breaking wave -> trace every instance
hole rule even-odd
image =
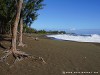
[[[74,35],[62,34],[59,34],[55,35],[47,35],[47,37],[52,37],[56,39],[67,40],[81,42],[89,42],[100,43],[100,35],[96,34],[91,34],[90,36],[88,35],[83,36],[81,35]]]

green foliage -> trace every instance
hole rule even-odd
[[[64,31],[49,31],[46,33],[53,34],[66,34],[66,32]]]
[[[10,32],[11,29],[12,31],[13,23],[15,18],[16,12],[17,8],[16,10],[17,5],[18,1],[17,3],[18,0],[0,0],[0,33]],[[43,0],[24,0],[22,12],[21,13],[21,17],[22,17],[24,21],[23,20],[24,24],[25,24],[29,26],[31,26],[31,24],[34,23],[32,22],[36,20],[39,14],[36,12],[41,9],[42,9],[44,5],[42,4]]]
[[[64,31],[48,31],[44,30],[40,30],[38,31],[37,32],[37,33],[42,34],[66,34],[66,32]]]
[[[38,31],[37,32],[37,33],[44,34],[48,33],[44,30],[40,30]]]
[[[1,15],[4,20],[7,20],[8,23],[11,19],[12,20],[16,13],[15,14],[16,10],[16,7],[15,0],[0,0],[0,17]]]
[[[24,25],[23,29],[24,28],[23,32],[26,33],[36,33],[38,31],[36,29],[28,27],[27,25]]]
[[[16,4],[15,0],[0,0],[0,31],[1,29],[0,33],[5,33],[9,31],[10,26],[12,23],[14,19],[14,17],[16,13],[14,12],[16,12],[15,8],[16,10],[16,6],[15,2]]]
[[[26,23],[26,25],[30,26],[34,20],[36,20],[39,14],[38,15],[37,11],[43,8],[43,3],[42,5],[43,0],[26,0],[24,1],[23,14],[22,12],[24,19],[24,23]]]
[[[66,32],[64,31],[49,31],[46,33],[53,34],[66,34]]]

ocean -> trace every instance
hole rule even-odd
[[[94,30],[96,31],[90,30],[84,30],[86,31],[81,30],[77,30],[77,31],[70,32],[75,34],[59,34],[51,35],[47,35],[47,37],[52,37],[56,39],[65,40],[71,41],[84,42],[89,42],[96,43],[100,43],[100,30]]]

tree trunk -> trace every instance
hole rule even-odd
[[[11,35],[12,34],[11,29],[12,31],[11,25],[10,23],[9,30],[9,34]]]
[[[20,29],[19,38],[19,42],[18,46],[22,46],[23,48],[24,45],[22,41],[23,29],[23,18],[21,16],[20,21]]]
[[[17,31],[19,21],[20,17],[20,15],[22,7],[23,0],[19,0],[17,8],[17,11],[15,21],[13,27],[12,37],[11,50],[14,51],[16,50],[16,43]]]

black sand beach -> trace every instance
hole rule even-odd
[[[42,64],[31,59],[26,59],[16,63],[12,68],[8,67],[11,66],[4,63],[0,62],[0,75],[100,75],[100,44],[88,43],[83,43],[67,41],[63,41],[48,39],[45,37],[39,35],[35,35],[33,34],[29,37],[25,35],[24,36],[24,42],[26,45],[26,46],[22,48],[23,47],[16,47],[19,49],[34,56],[38,56],[43,57],[46,62],[46,64]],[[0,49],[0,57],[4,55],[3,52],[3,50],[9,47],[10,42],[6,40],[1,40],[3,41],[0,41],[1,44]],[[12,64],[12,56],[10,56],[7,61],[8,62],[11,64]],[[38,37],[39,39],[38,41],[34,40],[34,37]]]

